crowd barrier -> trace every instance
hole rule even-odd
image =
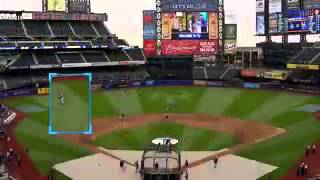
[[[254,82],[230,81],[217,81],[181,80],[148,80],[144,81],[130,81],[118,83],[96,83],[92,85],[92,91],[101,90],[105,90],[117,88],[126,88],[143,87],[166,86],[192,86],[215,87],[225,87],[236,88],[257,89],[265,89],[282,90],[298,92],[305,93],[320,94],[320,88],[315,90],[310,87],[301,88],[301,85],[283,84],[279,82],[258,82],[252,83]],[[48,92],[48,88],[37,88],[33,89],[9,90],[8,91],[0,92],[0,99],[2,99],[13,96],[26,96],[40,94],[40,95]]]

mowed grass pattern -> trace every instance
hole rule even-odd
[[[314,142],[320,138],[320,132],[319,130],[320,122],[316,121],[311,113],[297,112],[292,109],[305,104],[320,104],[320,97],[314,97],[269,91],[257,90],[234,89],[195,87],[158,87],[154,88],[149,88],[124,90],[97,92],[93,94],[93,117],[110,117],[119,115],[116,109],[119,108],[121,112],[131,115],[149,113],[200,113],[238,117],[246,120],[263,122],[274,126],[283,128],[287,130],[287,134],[251,146],[238,154],[245,157],[280,167],[273,173],[275,179],[279,179],[280,176],[285,174],[289,167],[303,155],[304,148],[309,144]],[[116,149],[140,149],[154,137],[168,134],[182,139],[182,149],[195,149],[208,150],[218,148],[227,148],[231,139],[225,138],[216,138],[219,136],[211,136],[213,132],[199,130],[195,130],[190,127],[179,127],[177,131],[168,132],[164,125],[156,124],[158,125],[146,125],[140,129],[128,129],[99,137],[98,138],[97,144]],[[84,153],[80,148],[72,150],[62,150],[67,152],[57,154],[54,149],[59,148],[66,145],[59,144],[61,141],[46,135],[48,122],[48,112],[30,113],[28,119],[20,124],[16,130],[19,140],[32,151],[45,152],[41,157],[42,161],[38,160],[36,156],[31,156],[41,171],[46,173],[44,166],[51,166],[52,158],[55,154],[55,161],[71,159]],[[8,99],[3,102],[14,106],[32,104],[43,106],[47,101],[47,97],[24,97],[20,98]],[[33,138],[42,138],[43,135],[47,141],[55,142],[54,147],[43,141],[37,141]],[[35,124],[41,124],[36,128],[43,129],[39,131],[32,128]],[[72,151],[75,155],[71,155],[67,151]],[[154,131],[149,131],[151,126]],[[196,140],[187,141],[194,138]],[[172,103],[175,107],[171,108]],[[120,98],[119,102],[116,97]]]
[[[71,81],[52,82],[52,86],[51,104],[52,114],[52,127],[54,131],[63,132],[83,132],[88,131],[89,123],[89,100],[88,81],[81,81],[75,80]],[[64,96],[64,105],[62,105],[58,97],[61,92]]]
[[[237,139],[233,136],[208,130],[198,128],[194,128],[186,126],[172,122],[162,122],[158,123],[146,124],[140,127],[128,129],[119,130],[112,133],[97,137],[96,144],[98,146],[102,146],[108,149],[136,150],[144,150],[146,146],[151,145],[151,141],[156,138],[163,137],[171,137],[180,141],[178,146],[180,149],[192,151],[220,150],[238,143]]]

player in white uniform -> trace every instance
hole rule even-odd
[[[61,92],[59,96],[58,94],[58,98],[60,101],[61,105],[64,105],[64,97],[62,93]]]

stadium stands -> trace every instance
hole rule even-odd
[[[209,66],[205,67],[206,70],[208,75],[208,79],[220,79],[220,78],[227,69],[226,67],[220,66],[214,67],[216,66]]]
[[[7,37],[24,37],[25,35],[24,29],[23,29],[21,21],[13,20],[0,20],[0,36]]]
[[[205,72],[205,68],[203,67],[194,67],[193,70],[193,79],[199,80],[203,80],[207,79],[207,77]]]
[[[131,59],[139,61],[141,60],[145,60],[145,58],[141,49],[137,48],[135,49],[129,49],[125,50],[127,54],[131,57]]]
[[[75,21],[70,23],[73,28],[73,29],[77,36],[78,35],[82,37],[94,37],[99,35],[95,32],[95,31],[91,25],[91,23],[90,22],[82,21],[84,22],[79,21]]]
[[[36,53],[35,56],[38,62],[38,64],[42,65],[55,64],[53,65],[58,64],[59,64],[59,63],[54,53]]]
[[[38,21],[28,20],[24,20],[23,22],[24,24],[28,35],[34,37],[48,37],[52,36],[51,31],[50,33],[49,27],[47,23],[47,21]]]
[[[78,52],[58,52],[57,54],[62,64],[63,63],[84,63],[84,62],[80,53]]]
[[[21,68],[29,68],[30,65],[35,65],[36,63],[32,55],[30,54],[22,54],[14,61],[11,62],[13,63],[9,65],[12,67]]]
[[[320,53],[320,48],[307,47],[305,48],[294,58],[293,59],[293,60],[288,63],[290,64],[310,64],[310,63],[313,59],[314,58]]]
[[[91,52],[82,52],[83,55],[87,62],[106,62],[108,61],[104,53],[100,51],[95,51]]]
[[[108,57],[113,61],[128,61],[130,60],[128,56],[125,54],[123,50],[107,50],[106,52]]]
[[[109,36],[110,34],[109,30],[107,28],[104,24],[103,22],[92,22],[92,24],[99,34],[101,36]]]
[[[61,37],[72,37],[76,35],[74,33],[73,35],[72,29],[71,31],[70,24],[68,22],[62,21],[50,21],[50,25],[53,32],[54,36]]]

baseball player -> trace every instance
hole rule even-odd
[[[58,96],[58,98],[60,102],[61,105],[64,105],[64,97],[63,93],[60,93]]]

